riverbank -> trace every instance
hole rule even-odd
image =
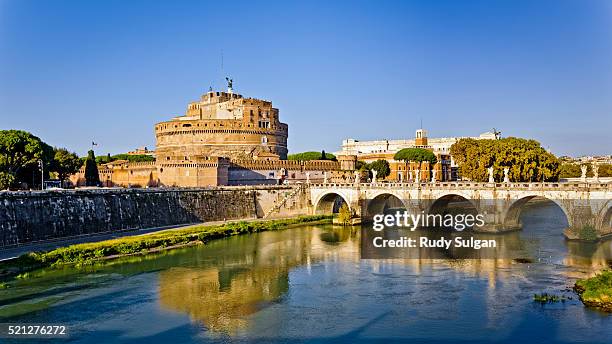
[[[206,224],[191,226],[180,229],[170,229],[147,234],[120,238],[91,243],[83,243],[41,252],[31,252],[12,260],[0,262],[0,279],[7,279],[12,277],[21,278],[27,277],[27,272],[39,268],[69,264],[90,264],[98,260],[111,259],[134,254],[146,254],[190,245],[203,244],[214,239],[236,235],[282,229],[305,224],[316,224],[331,223],[333,217],[325,215],[316,215],[312,216],[300,216],[295,218],[272,220],[258,220],[242,221],[217,225]]]
[[[582,302],[587,306],[594,307],[607,312],[612,312],[612,271],[608,270],[598,274],[595,276],[590,278],[579,280],[575,283],[574,289],[579,295]]]

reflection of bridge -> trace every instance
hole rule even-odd
[[[380,213],[391,204],[400,205],[412,213],[430,213],[452,200],[458,198],[468,200],[478,213],[484,215],[486,225],[479,230],[495,232],[520,228],[520,212],[523,205],[535,197],[543,197],[557,204],[565,214],[570,228],[581,229],[589,226],[594,228],[600,236],[612,233],[612,184],[596,183],[507,183],[447,182],[431,183],[328,184],[310,184],[310,195],[314,213],[332,213],[340,202],[345,202],[355,214],[365,220],[371,219],[374,214]]]

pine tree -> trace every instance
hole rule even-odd
[[[88,151],[88,156],[85,163],[85,178],[86,186],[99,186],[100,184],[99,174],[96,162],[96,160],[93,149]]]

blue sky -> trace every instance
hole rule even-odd
[[[139,146],[154,147],[153,124],[183,113],[188,102],[195,100],[210,87],[224,88],[221,57],[223,51],[225,74],[232,75],[236,92],[270,100],[280,109],[281,120],[289,124],[289,152],[309,150],[337,151],[343,138],[368,139],[412,138],[421,118],[431,137],[476,135],[496,127],[506,136],[534,138],[558,155],[612,154],[612,1],[526,1],[295,1],[262,2],[246,1],[54,1],[0,0],[0,129],[18,128],[30,131],[52,145],[66,147],[84,155],[92,140],[98,141],[97,154],[125,152]]]

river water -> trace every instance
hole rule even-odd
[[[612,316],[584,307],[570,289],[576,278],[588,276],[609,266],[612,258],[612,242],[585,244],[566,242],[562,235],[565,219],[560,209],[551,204],[536,204],[522,212],[523,230],[503,235],[505,242],[513,242],[522,248],[516,258],[452,260],[415,259],[395,260],[360,259],[360,231],[324,225],[309,226],[222,239],[207,244],[143,257],[130,257],[91,267],[40,270],[0,291],[0,323],[51,323],[67,325],[71,337],[60,340],[75,343],[128,342],[132,343],[251,342],[413,342],[459,343],[463,342],[534,343],[612,343]],[[541,291],[568,296],[568,301],[541,305],[533,301],[533,294]]]

